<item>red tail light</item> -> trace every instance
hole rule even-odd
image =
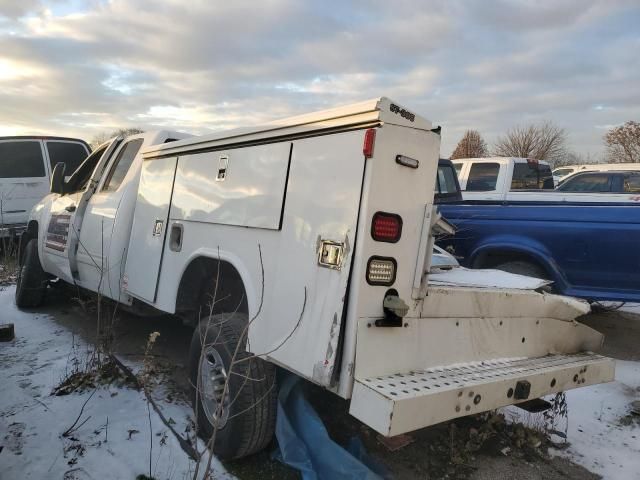
[[[375,141],[376,131],[375,129],[368,129],[365,133],[363,149],[363,153],[366,158],[371,158],[373,155]]]
[[[383,212],[378,212],[374,214],[372,221],[371,233],[374,240],[379,241],[393,243],[398,242],[401,236],[402,228],[402,219],[399,215]]]

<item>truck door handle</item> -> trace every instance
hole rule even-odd
[[[70,205],[66,207],[65,206],[65,210],[69,212],[74,212],[76,210],[76,206],[74,205]]]
[[[179,223],[174,223],[171,228],[169,242],[169,246],[170,250],[176,252],[180,252],[182,247],[183,238],[184,230],[184,226]]]

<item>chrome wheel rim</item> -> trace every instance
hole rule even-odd
[[[200,397],[204,412],[210,424],[219,428],[223,428],[228,419],[229,396],[228,387],[226,394],[224,391],[227,378],[227,373],[221,357],[218,351],[212,346],[206,346],[203,350],[200,361]]]

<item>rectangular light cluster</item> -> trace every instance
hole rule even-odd
[[[372,285],[379,285],[390,286],[395,282],[397,262],[392,258],[388,257],[380,257],[374,256],[369,259],[367,266],[367,282]]]

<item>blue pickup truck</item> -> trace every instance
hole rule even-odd
[[[462,265],[471,268],[494,268],[552,280],[555,292],[595,301],[613,301],[640,302],[640,204],[632,201],[600,201],[578,197],[580,201],[573,201],[568,197],[552,191],[532,201],[531,195],[524,195],[520,198],[512,193],[508,199],[468,199],[463,190],[463,202],[441,203],[439,209],[443,216],[457,227],[454,237],[440,239],[438,245],[454,254]],[[461,184],[465,184],[467,179],[461,179]]]

